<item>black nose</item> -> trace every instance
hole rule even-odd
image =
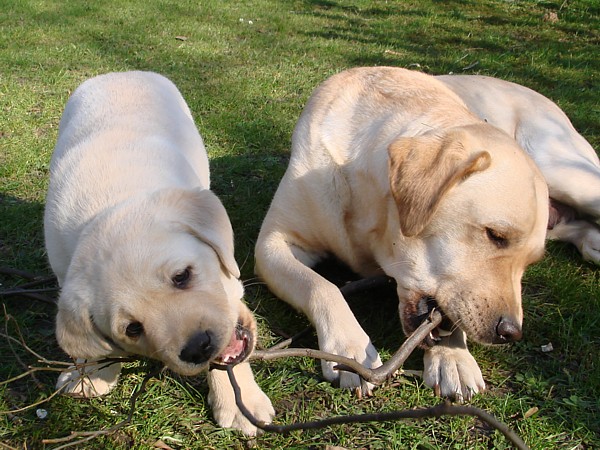
[[[214,339],[210,333],[205,331],[199,331],[192,336],[181,351],[179,358],[183,361],[195,364],[200,364],[209,361],[214,355],[215,349],[213,344]]]
[[[505,343],[517,341],[522,338],[522,332],[521,327],[511,320],[506,318],[501,318],[497,326],[496,330],[497,334],[497,338],[494,343]]]

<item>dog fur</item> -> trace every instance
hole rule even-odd
[[[70,97],[60,123],[58,140],[51,162],[44,223],[46,246],[49,260],[61,286],[56,323],[56,337],[65,352],[79,361],[97,361],[108,357],[135,354],[157,359],[179,374],[193,376],[208,369],[211,363],[241,362],[234,367],[247,405],[261,420],[269,421],[274,413],[271,403],[255,382],[249,364],[243,360],[251,353],[256,337],[256,325],[252,314],[242,301],[243,289],[234,255],[233,232],[225,209],[209,188],[209,168],[207,154],[188,107],[176,87],[166,78],[150,72],[126,72],[102,75],[84,82]],[[97,364],[75,367],[59,376],[58,387],[68,394],[87,397],[107,394],[116,384],[121,366]],[[209,397],[215,419],[221,426],[237,428],[248,434],[255,434],[257,429],[245,419],[235,404],[232,390],[225,371],[213,370],[208,373]]]
[[[333,76],[316,89],[307,104],[293,132],[290,162],[264,221],[256,245],[256,269],[273,293],[307,315],[316,329],[321,350],[353,358],[371,368],[382,364],[377,352],[337,288],[311,269],[321,260],[332,255],[363,276],[384,273],[396,279],[400,318],[405,333],[411,333],[434,306],[442,311],[446,319],[431,335],[424,355],[424,381],[440,395],[466,400],[486,387],[480,369],[467,348],[466,336],[483,344],[507,343],[522,337],[521,279],[526,266],[542,258],[549,214],[547,186],[538,168],[511,136],[475,116],[455,93],[433,76],[397,68],[355,68]],[[334,370],[332,362],[322,362],[324,377],[347,388],[361,385],[358,375]]]
[[[564,112],[548,98],[524,86],[490,77],[473,75],[445,75],[436,77],[461,97],[470,110],[486,121],[510,134],[533,159],[547,181],[551,200],[551,209],[548,238],[569,242],[575,245],[585,260],[600,265],[600,162],[597,154],[585,138],[577,132]]]

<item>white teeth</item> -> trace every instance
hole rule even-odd
[[[444,330],[440,328],[437,328],[439,336],[448,336],[452,334],[452,332],[450,331]]]
[[[434,329],[433,331],[429,333],[429,338],[431,341],[436,343],[440,341],[440,339],[439,335],[435,332],[436,330]]]

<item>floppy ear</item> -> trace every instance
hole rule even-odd
[[[234,256],[234,244],[233,231],[229,218],[225,209],[218,197],[208,189],[196,189],[190,192],[190,201],[186,211],[183,215],[186,219],[180,218],[193,235],[213,248],[217,254],[222,264],[230,274],[236,278],[240,278],[240,272]]]
[[[397,206],[399,214],[401,231],[406,236],[416,236],[425,228],[432,218],[443,196],[455,185],[473,173],[487,169],[491,162],[491,155],[486,151],[474,151],[469,148],[469,135],[463,130],[452,130],[442,135],[433,134],[414,137],[398,138],[388,146],[389,162],[389,175],[391,191]]]
[[[70,356],[74,358],[91,359],[97,359],[111,355],[115,351],[111,344],[100,333],[99,329],[93,324],[91,313],[87,307],[85,300],[70,301],[67,296],[72,294],[65,294],[64,289],[58,302],[58,312],[56,318],[56,338],[61,348]]]

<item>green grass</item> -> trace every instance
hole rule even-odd
[[[100,73],[133,69],[153,70],[172,78],[188,102],[206,143],[211,160],[213,188],[227,206],[236,234],[236,255],[248,284],[247,301],[259,317],[262,341],[266,346],[277,339],[274,329],[292,334],[307,325],[306,320],[272,297],[253,277],[253,246],[264,214],[285,168],[293,126],[313,88],[327,77],[350,66],[387,65],[416,68],[429,73],[476,73],[500,77],[532,87],[556,101],[595,148],[600,148],[599,72],[600,8],[597,1],[424,0],[390,1],[277,0],[249,1],[184,0],[102,1],[1,0],[0,13],[0,265],[50,275],[43,248],[42,217],[49,162],[62,110],[70,92],[83,80]],[[600,271],[582,261],[571,247],[552,243],[546,258],[528,271],[524,279],[525,336],[522,342],[501,348],[472,346],[490,390],[473,401],[513,427],[533,449],[600,449],[600,361]],[[323,448],[327,445],[374,449],[507,449],[506,440],[472,418],[463,418],[341,426],[313,432],[295,432],[287,436],[266,434],[254,440],[215,426],[206,402],[207,390],[203,377],[183,379],[167,374],[149,383],[148,392],[140,398],[131,424],[115,433],[86,443],[82,448],[149,449],[159,440],[174,448]],[[321,381],[319,364],[309,359],[290,359],[255,364],[257,380],[273,401],[281,423],[359,412],[386,411],[436,403],[430,391],[414,378],[398,379],[376,390],[374,397],[360,400]],[[57,396],[43,406],[50,413],[46,420],[37,419],[35,411],[0,416],[0,448],[43,448],[42,439],[61,437],[73,430],[86,431],[108,428],[126,417],[131,393],[144,377],[144,366],[128,366],[117,389],[106,398],[82,401]],[[30,346],[44,356],[65,360],[53,337],[53,307],[31,300],[12,298],[5,300],[8,332],[14,335],[18,326]],[[402,339],[393,299],[383,296],[377,312],[353,301],[382,356],[387,357]],[[44,373],[0,388],[0,411],[15,408],[43,399],[52,392],[55,375]],[[0,342],[0,380],[20,373],[36,358],[15,347],[20,363],[7,342]],[[3,276],[1,289],[16,285],[20,279]],[[408,360],[407,368],[421,368],[419,354]],[[558,22],[543,21],[547,12],[557,12]],[[553,342],[554,352],[542,353],[541,345]],[[316,346],[314,337],[304,340],[304,345]],[[539,411],[526,418],[525,413],[535,406]]]

